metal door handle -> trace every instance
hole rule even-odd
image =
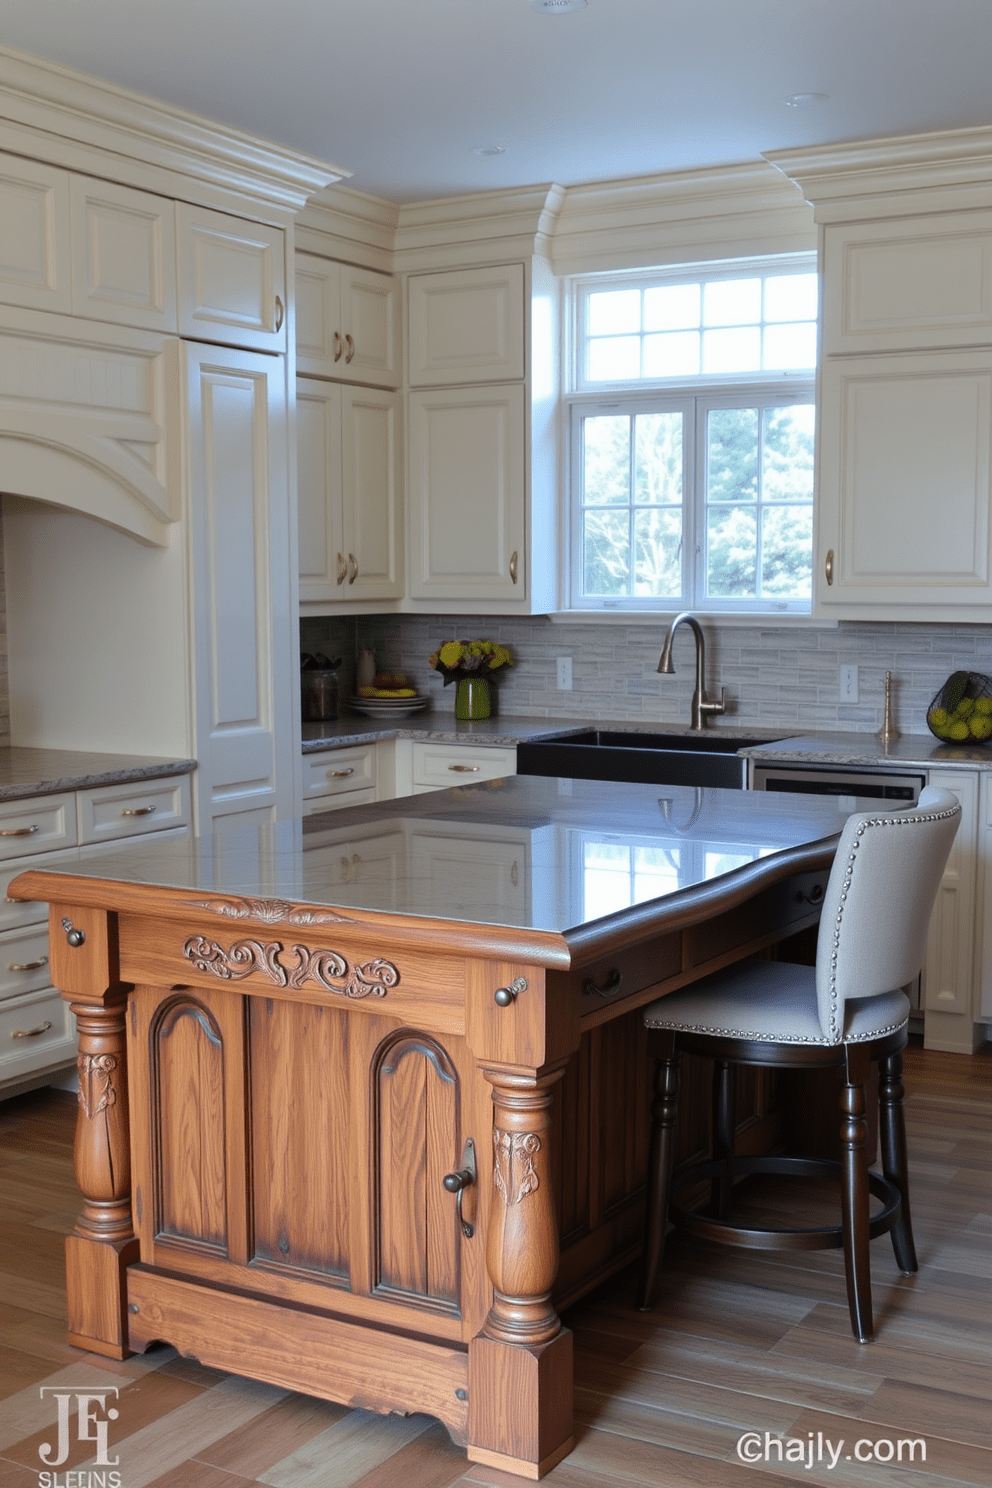
[[[348,352],[345,358],[346,364],[350,364],[355,354],[356,347],[353,339],[350,334],[346,334],[344,338],[346,344],[348,348]]]
[[[327,770],[327,778],[345,778],[351,776],[354,772],[353,766],[345,769]]]
[[[33,961],[25,963],[9,963],[8,969],[11,971],[30,971],[44,967],[48,964],[48,956],[43,956]]]
[[[826,555],[825,566],[825,575],[828,586],[832,586],[834,574],[834,549],[829,549]]]
[[[465,1219],[463,1212],[463,1196],[465,1189],[475,1184],[476,1175],[475,1149],[473,1140],[470,1138],[465,1141],[462,1157],[462,1168],[458,1171],[447,1174],[442,1180],[445,1191],[457,1195],[456,1213],[464,1238],[472,1238],[474,1234],[474,1226]]]
[[[141,817],[149,815],[155,812],[156,806],[154,804],[136,808],[122,808],[120,814],[122,817]]]
[[[11,1032],[10,1036],[12,1039],[19,1038],[29,1038],[41,1035],[46,1032],[54,1025],[49,1021],[45,1021],[44,1023],[30,1030],[16,1030]]]
[[[448,767],[449,771],[467,773],[471,773],[480,771],[482,767],[478,765],[453,764]]]
[[[603,986],[597,986],[593,978],[586,978],[583,982],[582,987],[584,995],[598,995],[605,998],[614,996],[620,991],[623,983],[623,974],[614,967]]]
[[[38,824],[34,824],[30,826],[14,829],[4,829],[0,830],[0,837],[19,837],[31,835],[41,830]]]
[[[340,586],[344,581],[347,576],[347,563],[342,554],[338,551],[337,556],[337,564],[338,566],[336,584]]]
[[[349,585],[353,585],[358,575],[359,570],[357,561],[352,553],[349,553],[348,558],[350,569],[349,577],[348,581]]]
[[[343,353],[344,348],[340,334],[336,330],[333,334],[334,355],[333,359],[335,363],[339,361]]]
[[[275,325],[276,332],[280,331],[282,327],[284,318],[284,307],[281,298],[277,295],[275,299],[276,312]]]
[[[511,556],[509,564],[509,573],[513,584],[516,585],[518,580],[518,553],[515,549]]]

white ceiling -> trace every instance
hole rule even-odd
[[[347,167],[354,187],[400,202],[494,188],[554,181],[562,185],[756,159],[765,150],[917,131],[992,124],[992,0],[591,0],[583,12],[554,16],[535,14],[526,0],[78,0],[0,0],[0,44],[24,50]],[[792,110],[783,101],[796,93],[827,93],[827,102]],[[499,157],[476,157],[472,149],[504,145]]]

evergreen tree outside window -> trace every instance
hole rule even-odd
[[[808,262],[773,262],[696,276],[637,277],[637,283],[584,281],[577,287],[576,387],[571,403],[572,441],[571,599],[573,608],[670,609],[684,606],[711,611],[810,612],[812,589],[812,526],[817,279]]]

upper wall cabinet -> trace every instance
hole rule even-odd
[[[71,310],[69,223],[69,174],[38,163],[7,155],[0,156],[0,302],[66,313]]]
[[[297,368],[300,373],[389,388],[397,388],[401,383],[399,291],[397,281],[390,275],[340,263],[300,251],[296,255],[296,326]]]
[[[827,226],[824,238],[823,350],[827,355],[981,345],[992,342],[992,211],[971,211],[934,216]]]
[[[71,179],[72,293],[74,315],[176,334],[177,327],[175,205],[164,198],[76,175]]]
[[[177,207],[179,331],[186,338],[272,352],[286,351],[285,234],[278,228],[179,203]]]
[[[518,380],[525,376],[524,265],[510,264],[495,267],[410,276],[408,283],[409,303],[409,380],[412,387],[423,387]]]

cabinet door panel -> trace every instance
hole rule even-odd
[[[179,315],[179,334],[195,339],[278,352],[286,350],[285,305],[285,243],[280,229],[180,203],[177,209]]]
[[[342,469],[344,548],[349,564],[348,581],[342,588],[343,597],[354,599],[376,599],[398,597],[403,593],[402,552],[402,526],[400,496],[400,403],[398,395],[370,390],[344,389],[342,395]]]
[[[71,183],[73,262],[73,313],[78,316],[175,333],[177,328],[175,236],[175,204],[157,196],[75,176]]]
[[[342,522],[341,451],[341,388],[336,384],[298,379],[296,411],[300,595],[304,601],[343,597],[347,570]]]
[[[987,353],[969,352],[943,356],[929,354],[826,362],[821,375],[819,525],[821,560],[833,549],[833,583],[828,583],[822,566],[818,599],[824,607],[862,601],[880,604],[963,606],[986,604],[992,596],[992,567],[989,550],[989,511],[992,498],[992,360]]]
[[[395,388],[400,382],[399,288],[396,280],[391,276],[347,265],[340,265],[340,333],[344,341],[344,355],[338,363],[337,375],[348,380]]]
[[[295,258],[295,328],[298,372],[312,376],[337,377],[345,352],[339,324],[340,282],[340,265],[314,255],[297,251]]]
[[[487,268],[409,277],[409,369],[411,386],[432,386],[517,379],[524,377],[524,275],[521,263]]]
[[[524,516],[525,512],[524,393],[521,387],[458,389],[410,395],[411,595],[416,598],[471,599],[525,599]]]
[[[0,302],[59,312],[71,311],[69,208],[69,174],[32,161],[6,155],[0,157]]]

